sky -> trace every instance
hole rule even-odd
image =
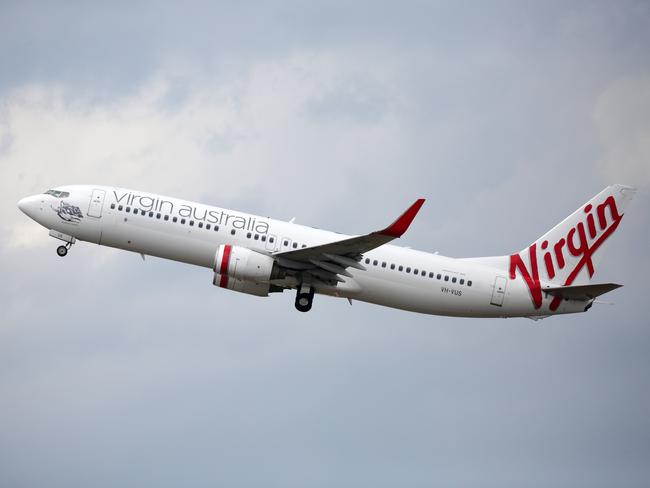
[[[505,487],[648,486],[650,480],[650,329],[646,311],[650,229],[650,6],[646,1],[482,2],[313,2],[1,2],[0,7],[0,266],[0,487],[269,487]],[[586,313],[543,320],[450,318],[422,315],[318,296],[309,314],[295,312],[292,292],[260,299],[212,287],[212,271],[80,242],[63,260],[55,255],[56,242],[15,207],[19,198],[65,184],[114,185],[169,195],[356,235],[383,227],[419,196],[428,201],[399,244],[455,257],[498,255],[519,251],[612,182],[633,185],[639,190],[596,273],[597,281],[625,284]]]

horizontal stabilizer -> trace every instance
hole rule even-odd
[[[599,284],[578,285],[566,286],[561,286],[545,288],[542,288],[542,292],[562,298],[576,300],[590,300],[622,286],[622,285],[611,283],[603,283]]]

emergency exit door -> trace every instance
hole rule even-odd
[[[87,215],[91,217],[95,217],[97,218],[101,217],[105,196],[105,190],[95,189],[92,193],[88,211]]]
[[[274,234],[270,234],[268,235],[267,236],[266,249],[270,251],[275,251],[276,249],[276,242],[277,238]]]
[[[497,276],[495,279],[493,292],[490,304],[498,306],[502,306],[504,300],[507,281],[506,277],[502,276]]]

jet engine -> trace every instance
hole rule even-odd
[[[275,286],[269,283],[270,280],[284,278],[284,273],[272,257],[243,247],[230,245],[220,245],[215,255],[213,284],[220,287],[257,296],[266,296],[270,293],[283,291],[282,287]]]

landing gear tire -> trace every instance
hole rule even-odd
[[[68,247],[64,245],[62,245],[58,247],[56,251],[57,251],[58,256],[63,257],[64,257],[67,255],[68,251]]]
[[[314,293],[314,289],[310,287],[308,292],[303,292],[299,289],[297,293],[295,303],[295,307],[298,311],[303,312],[308,312],[312,308]]]

